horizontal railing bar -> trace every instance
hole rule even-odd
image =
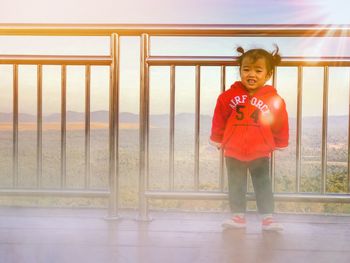
[[[250,24],[243,25],[229,24],[137,24],[46,24],[2,23],[0,26],[0,35],[36,35],[59,36],[109,36],[114,33],[121,35],[139,35],[143,34],[169,36],[261,36],[265,37],[272,36],[307,37],[346,37],[350,36],[350,25],[328,25],[306,24],[262,24],[258,25]]]
[[[350,194],[322,194],[300,193],[278,193],[274,194],[275,201],[296,202],[302,202],[339,203],[350,203]],[[176,199],[199,200],[227,200],[229,196],[225,193],[217,192],[207,192],[203,193],[199,192],[163,192],[147,191],[145,194],[147,198],[156,199]],[[247,194],[247,200],[255,200],[254,194]]]
[[[91,197],[108,197],[111,192],[104,190],[63,190],[23,189],[0,189],[0,195],[35,196],[68,196]],[[320,194],[300,193],[296,194],[290,193],[278,193],[273,195],[276,201],[297,202],[309,202],[346,203],[350,203],[350,194]],[[227,200],[227,194],[218,192],[207,193],[195,192],[156,192],[148,191],[144,193],[147,198],[158,199],[177,199],[200,200]],[[255,200],[254,194],[247,194],[247,200]]]
[[[110,193],[108,192],[110,191],[100,190],[55,190],[47,189],[49,190],[37,189],[0,189],[0,195],[4,195],[29,196],[67,196],[88,197],[108,197]]]
[[[34,64],[57,65],[110,65],[112,60],[111,56],[71,56],[49,55],[0,55],[0,64]]]
[[[206,66],[238,66],[237,57],[229,56],[151,56],[147,58],[147,63],[152,66],[168,66],[172,65],[181,66],[193,66],[197,65]],[[283,57],[280,66],[350,66],[350,57]]]
[[[110,56],[71,56],[49,55],[0,55],[0,64],[30,64],[65,65],[110,65],[112,60]],[[229,66],[236,66],[238,65],[236,61],[237,57],[221,56],[150,56],[147,60],[147,64],[155,66],[175,65],[182,66],[197,65],[216,66],[220,66],[224,65]],[[350,66],[350,57],[283,57],[280,66],[299,66],[297,65],[306,66]]]
[[[146,61],[149,65],[154,66],[167,66],[165,65],[187,66],[192,65],[190,66],[201,65],[215,66],[230,65],[237,65],[239,64],[235,61],[237,57],[221,56],[149,56]]]
[[[283,66],[336,66],[350,66],[350,57],[283,57],[281,62],[280,65]]]

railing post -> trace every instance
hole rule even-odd
[[[298,66],[297,98],[297,112],[296,143],[296,176],[295,189],[296,193],[300,193],[300,188],[301,168],[301,159],[302,150],[301,146],[302,124],[302,98],[303,74],[303,70],[302,66]]]
[[[110,67],[110,90],[109,94],[110,98],[109,113],[109,179],[110,187],[109,210],[109,214],[107,219],[118,219],[118,193],[119,167],[118,144],[119,122],[119,54],[120,50],[119,45],[119,36],[116,34],[112,34],[110,40],[111,55],[112,59],[112,63]]]
[[[66,65],[62,65],[61,68],[61,176],[60,180],[61,188],[65,188],[66,186],[66,121],[67,123],[66,113]]]
[[[19,109],[18,104],[18,94],[18,65],[14,63],[13,68],[13,187],[16,188],[18,187],[18,180],[19,182],[18,175],[18,124],[19,120],[18,113]]]
[[[146,60],[149,55],[149,34],[141,34],[141,44],[140,71],[140,155],[139,178],[139,220],[146,221],[150,220],[148,216],[148,201],[145,195],[145,192],[148,188],[148,173],[149,167],[148,163],[149,159],[149,151],[148,153],[149,145],[149,67]]]
[[[173,64],[170,68],[170,107],[169,112],[170,110],[169,119],[169,190],[172,191],[174,190],[174,147],[175,125],[175,80],[176,82],[175,76],[176,72],[175,67]]]
[[[322,150],[321,165],[322,169],[321,178],[322,176],[321,185],[321,193],[325,194],[324,193],[327,191],[327,143],[328,121],[328,98],[329,76],[329,70],[328,66],[324,66],[324,73],[323,94],[323,104],[322,125]]]
[[[195,191],[199,191],[199,159],[200,129],[200,101],[201,73],[201,68],[198,64],[195,68],[195,75],[196,73],[195,82],[195,133],[195,139],[194,160],[194,187]]]
[[[223,192],[224,190],[224,173],[225,175],[224,168],[225,164],[224,163],[224,154],[223,149],[220,149],[219,164],[219,179],[220,191]],[[220,91],[221,93],[225,92],[226,88],[226,66],[221,66],[220,75]]]
[[[348,88],[349,92],[348,111],[348,153],[347,168],[348,173],[347,180],[347,192],[350,193],[350,70],[349,72],[349,79]]]
[[[90,164],[91,160],[90,153],[90,140],[91,134],[90,129],[90,125],[91,119],[90,121],[91,107],[91,90],[90,86],[91,78],[91,69],[90,65],[86,65],[85,68],[85,187],[87,190],[90,186],[90,177],[91,173]]]
[[[272,187],[272,191],[275,192],[275,184],[276,180],[275,175],[275,163],[276,165],[275,158],[275,152],[273,152],[271,153],[270,166],[270,176]],[[274,72],[273,70],[272,82],[272,86],[276,88],[277,78],[277,68],[275,68]]]
[[[42,187],[42,120],[43,118],[42,113],[42,65],[37,65],[37,187],[40,188]]]

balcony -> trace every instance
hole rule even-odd
[[[157,46],[165,38],[212,38],[214,42],[223,38],[316,38],[349,39],[350,27],[342,26],[295,25],[46,25],[1,24],[0,35],[22,37],[30,36],[61,37],[92,37],[108,39],[108,54],[91,55],[23,54],[0,54],[1,73],[11,80],[8,85],[2,84],[2,104],[7,103],[9,110],[0,114],[1,154],[0,196],[2,201],[1,216],[2,234],[1,253],[6,262],[46,262],[55,258],[57,262],[159,262],[165,260],[176,262],[226,262],[234,258],[241,262],[349,262],[350,250],[346,245],[349,240],[350,184],[349,161],[349,75],[350,57],[342,54],[331,56],[284,56],[272,81],[290,106],[291,142],[287,152],[274,154],[271,159],[271,173],[279,219],[287,226],[283,234],[262,233],[253,202],[249,203],[248,227],[246,231],[222,231],[220,225],[222,220],[229,216],[227,204],[227,187],[223,154],[207,147],[207,141],[210,118],[204,111],[213,106],[216,96],[227,88],[237,67],[234,57],[223,55],[182,55],[154,54],[153,45]],[[126,62],[130,58],[125,55],[125,36],[136,40],[138,76],[137,96],[121,86]],[[31,93],[23,90],[27,83],[22,78],[26,67],[30,67],[32,83]],[[105,92],[104,110],[94,110],[95,98]],[[307,116],[308,103],[315,102],[319,116]],[[34,106],[35,114],[29,115],[22,111],[28,102],[26,96]],[[51,67],[55,68],[56,84],[46,80]],[[186,111],[180,100],[189,100],[193,106],[192,113]],[[56,103],[58,110],[55,114],[47,115],[50,102]],[[137,108],[137,113],[126,113],[122,111],[127,104]],[[72,101],[80,101],[81,112],[71,110]],[[316,89],[310,80],[310,74],[321,80]],[[182,87],[190,87],[192,94],[181,95]],[[344,111],[333,117],[333,104]],[[254,202],[251,184],[248,188],[248,198]],[[49,88],[57,90],[52,97],[46,96]],[[82,87],[79,91],[71,92],[76,83]],[[162,107],[166,108],[164,115],[154,110]],[[167,80],[157,84],[159,75]],[[179,82],[182,79],[191,79],[190,83]],[[100,69],[103,77],[96,77]],[[72,76],[80,78],[80,85]],[[205,84],[208,79],[216,84]],[[158,97],[164,98],[160,106]]]
[[[248,226],[247,230],[222,231],[220,223],[230,215],[226,213],[189,212],[185,213],[173,212],[152,212],[153,221],[147,222],[135,220],[137,213],[130,211],[123,211],[123,218],[116,221],[104,220],[105,211],[93,209],[60,209],[2,208],[0,212],[1,232],[1,240],[0,253],[3,262],[23,262],[27,263],[56,262],[62,263],[79,262],[93,263],[98,262],[185,262],[199,262],[203,263],[220,262],[265,263],[280,262],[348,262],[350,257],[349,240],[350,218],[346,216],[336,216],[297,214],[278,214],[279,218],[286,228],[283,233],[262,233],[256,214],[248,214]]]

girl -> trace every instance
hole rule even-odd
[[[289,136],[288,117],[284,100],[278,95],[275,88],[265,84],[271,77],[275,68],[279,63],[281,59],[277,45],[276,50],[271,53],[263,49],[252,49],[246,52],[240,47],[236,49],[241,54],[238,58],[239,69],[241,80],[234,83],[229,90],[221,94],[218,98],[212,122],[210,141],[215,146],[224,150],[228,175],[229,202],[233,217],[222,224],[223,228],[246,228],[245,216],[246,206],[247,170],[250,172],[255,193],[258,211],[262,216],[262,230],[282,231],[282,226],[271,217],[274,211],[274,204],[271,180],[269,176],[269,163],[271,152],[277,149],[287,147]]]

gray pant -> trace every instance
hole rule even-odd
[[[271,180],[269,174],[269,158],[262,158],[246,162],[241,161],[233,158],[226,157],[226,163],[228,174],[229,201],[232,214],[233,213],[242,213],[246,212],[246,202],[247,180],[247,170],[249,169],[251,176],[257,203],[258,212],[262,214],[271,214],[274,210],[274,204]]]

